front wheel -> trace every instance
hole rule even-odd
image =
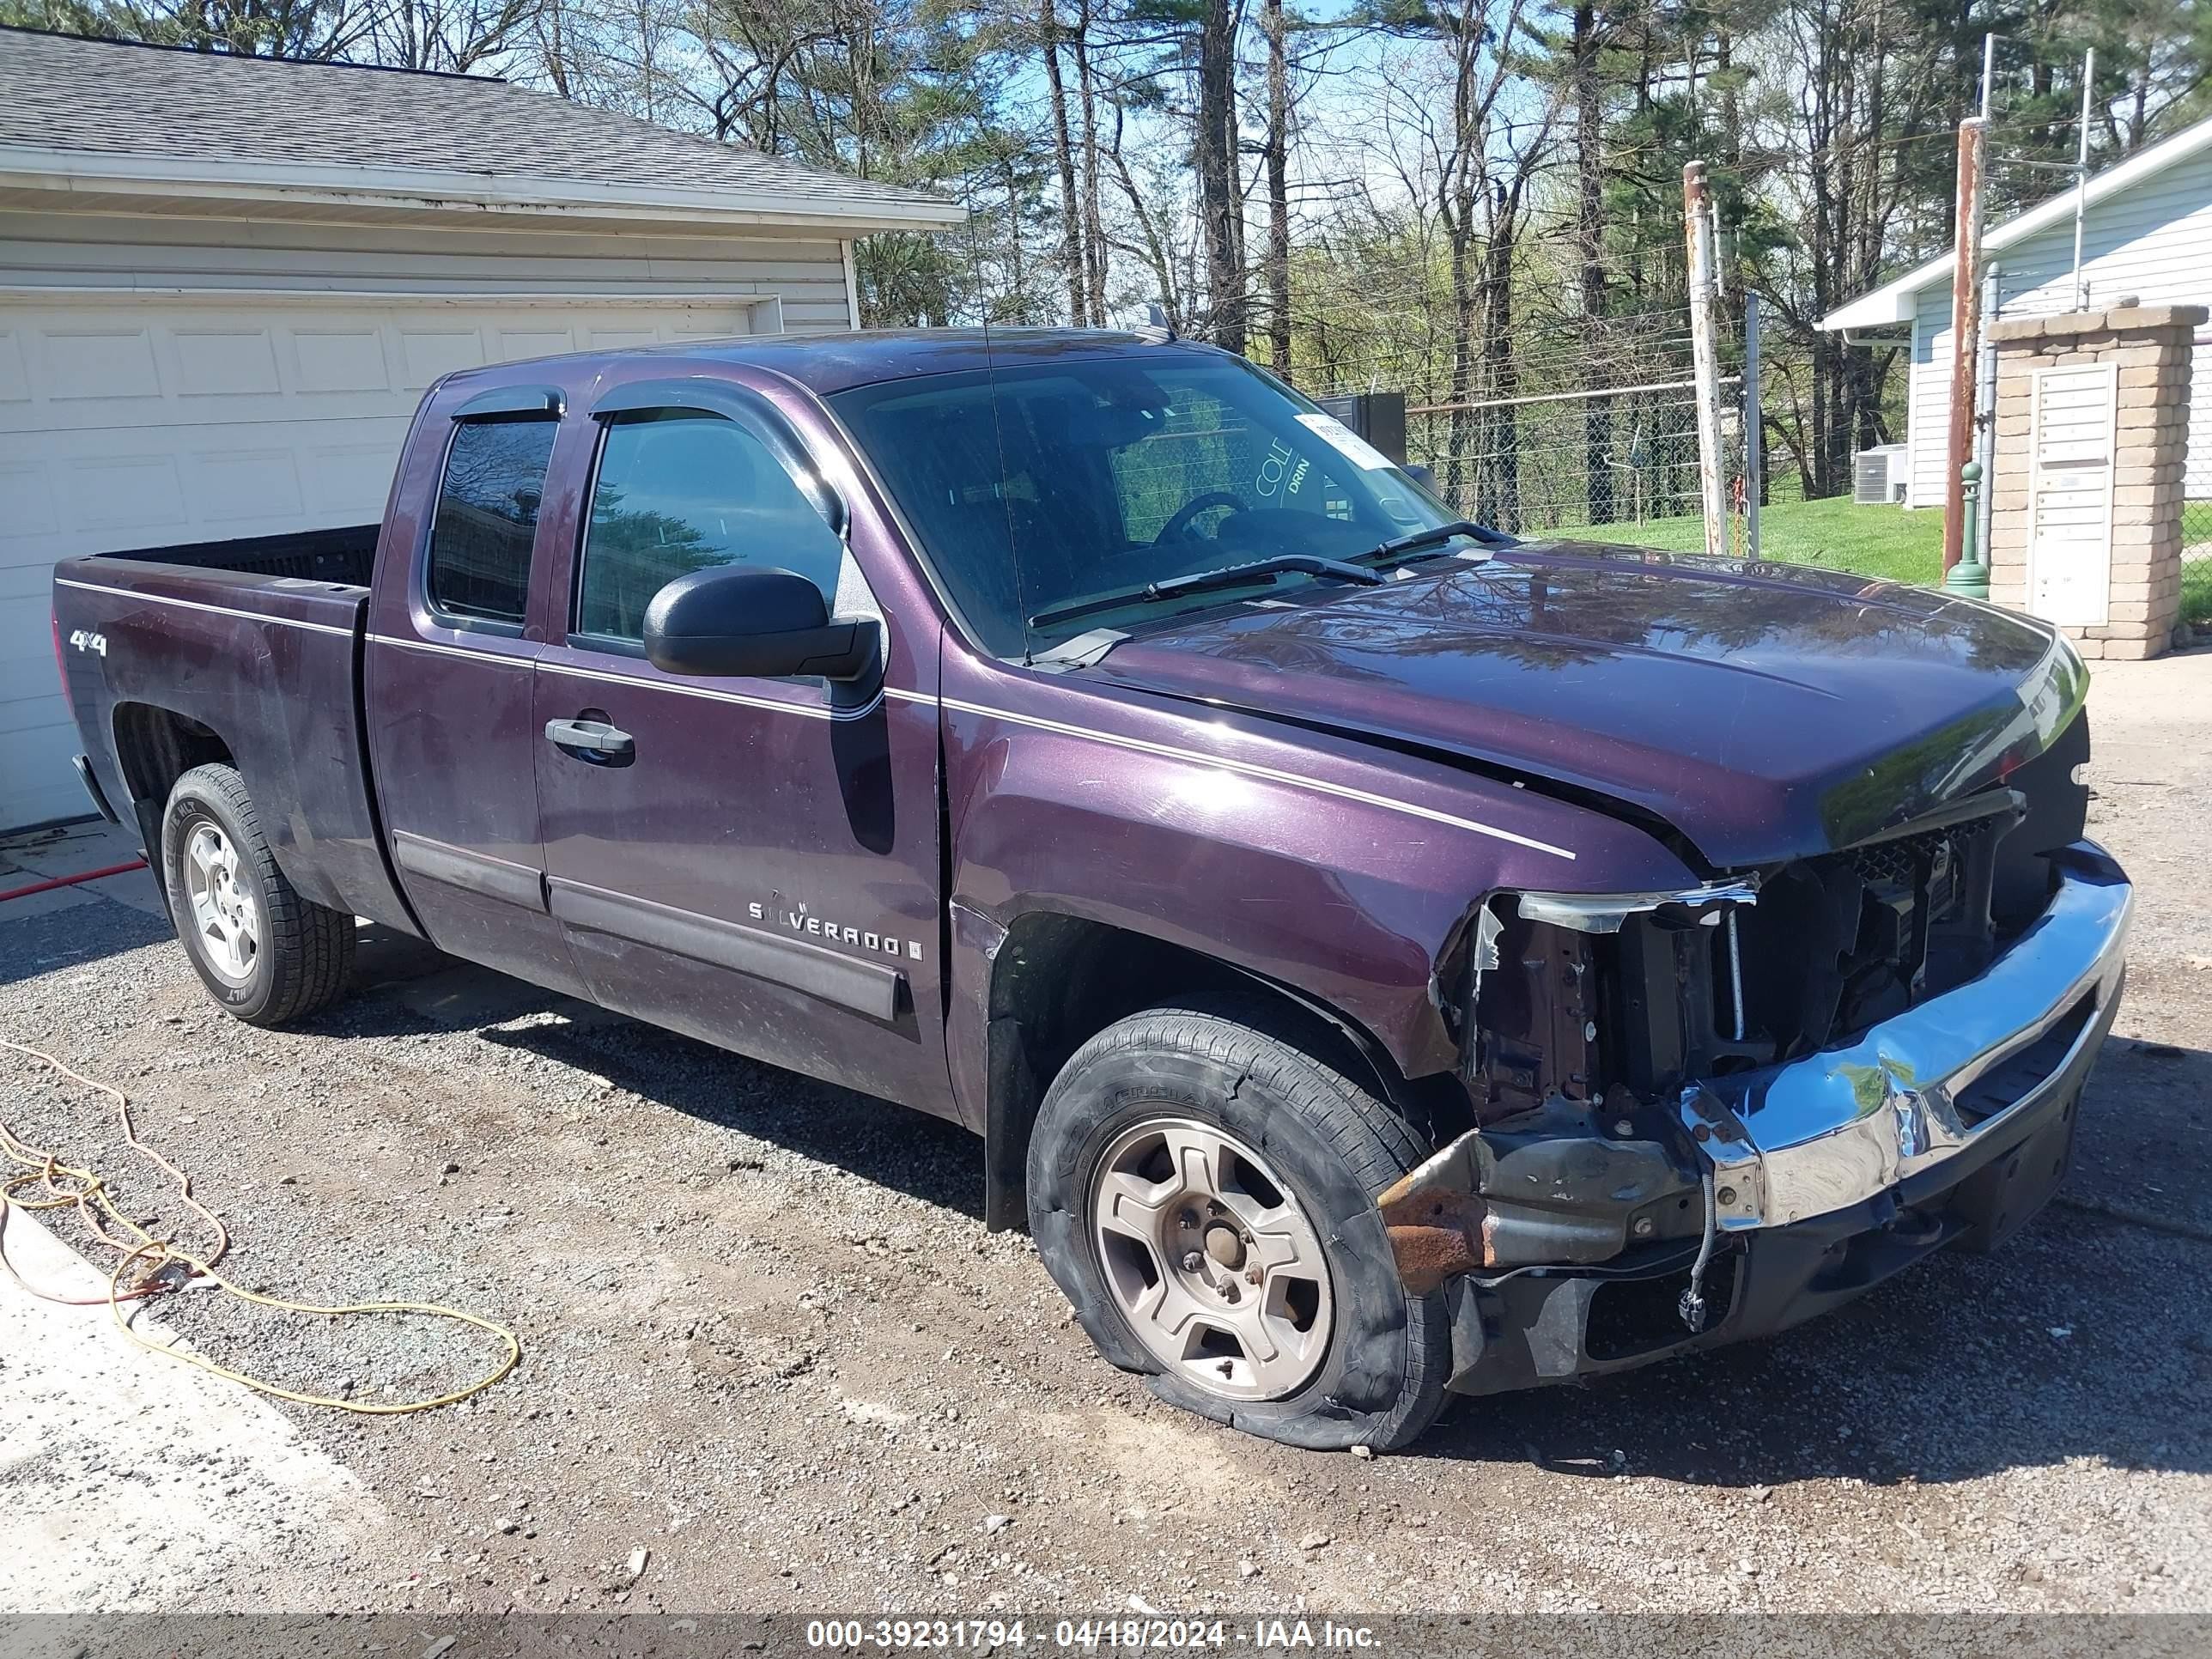
[[[1419,1162],[1426,1149],[1407,1125],[1372,1094],[1297,1042],[1272,1031],[1268,1009],[1227,1006],[1157,1008],[1118,1022],[1082,1046],[1048,1091],[1031,1140],[1028,1172],[1031,1228],[1043,1260],[1103,1354],[1119,1366],[1150,1376],[1153,1390],[1170,1403],[1266,1437],[1315,1449],[1396,1448],[1419,1437],[1442,1409],[1449,1365],[1449,1316],[1441,1292],[1416,1297],[1403,1287],[1374,1197]]]
[[[354,949],[355,918],[302,898],[279,868],[262,834],[256,809],[239,774],[230,766],[208,763],[185,773],[171,793],[162,825],[162,866],[173,921],[197,972],[210,993],[231,1014],[249,1024],[271,1027],[312,1014],[337,999],[345,986]]]

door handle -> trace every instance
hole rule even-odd
[[[598,765],[627,765],[635,759],[635,749],[634,737],[602,720],[556,720],[548,721],[544,732],[547,740],[564,751]]]

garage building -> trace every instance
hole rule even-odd
[[[380,518],[408,420],[423,389],[446,371],[503,359],[658,341],[858,325],[851,242],[859,234],[957,224],[960,208],[936,197],[842,177],[485,78],[240,58],[0,29],[0,830],[84,814],[88,805],[68,762],[76,740],[56,676],[48,584],[56,560],[99,551],[366,523]]]

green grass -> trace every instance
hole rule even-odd
[[[1855,505],[1845,496],[1825,500],[1777,501],[1761,510],[1762,555],[1768,560],[1842,570],[1915,585],[1933,586],[1941,580],[1942,514],[1936,510],[1907,511],[1895,507]],[[1702,520],[1694,515],[1632,523],[1565,526],[1547,534],[1682,552],[1703,552]],[[2181,617],[2191,623],[2212,623],[2212,551],[2185,561],[2182,568]],[[2212,547],[2212,504],[2191,503],[2184,514],[2185,547]],[[1741,526],[1730,526],[1740,538]]]
[[[2182,538],[2185,558],[2182,568],[2181,612],[2184,621],[2199,624],[2212,623],[2212,501],[2191,501],[2184,507]]]
[[[2184,621],[2197,624],[2212,623],[2212,556],[2184,562],[2181,591],[2181,615]]]
[[[1942,574],[1942,514],[1932,510],[1909,511],[1893,506],[1858,506],[1844,497],[1813,501],[1777,501],[1761,509],[1761,551],[1766,560],[1826,568],[1920,585],[1936,584]],[[1685,552],[1703,551],[1702,520],[1686,516],[1635,523],[1567,526],[1548,534]]]

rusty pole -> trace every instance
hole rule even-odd
[[[1699,466],[1706,555],[1723,557],[1729,550],[1716,320],[1717,299],[1713,212],[1704,161],[1691,161],[1683,170],[1689,301]]]
[[[1752,562],[1761,559],[1760,509],[1763,488],[1763,424],[1760,353],[1762,318],[1759,295],[1747,288],[1743,295],[1744,325],[1743,329],[1742,424],[1744,450],[1742,464],[1746,557]]]
[[[1959,562],[1963,544],[1966,500],[1962,469],[1973,456],[1978,351],[1981,319],[1982,226],[1982,183],[1986,149],[1987,121],[1975,115],[1963,119],[1959,127],[1955,212],[1956,238],[1952,313],[1952,356],[1942,564],[1947,574]]]

